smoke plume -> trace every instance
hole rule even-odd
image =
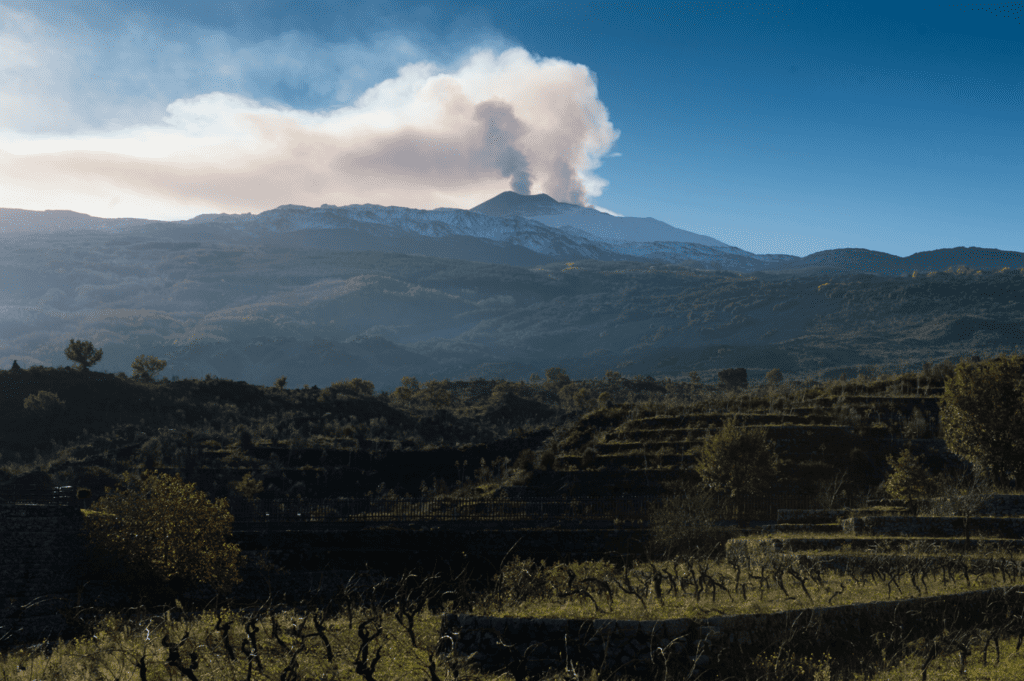
[[[222,90],[170,100],[160,123],[132,123],[111,114],[106,124],[42,133],[19,124],[20,119],[0,116],[0,206],[31,209],[70,209],[99,216],[180,219],[208,212],[257,212],[285,204],[305,205],[371,203],[422,208],[472,206],[510,188],[520,193],[545,192],[561,202],[582,203],[599,195],[607,182],[594,173],[618,136],[598,95],[595,79],[586,66],[559,59],[535,57],[519,47],[502,50],[479,49],[447,68],[424,59],[401,66],[396,76],[377,82],[346,104],[313,111],[294,108]],[[52,64],[32,52],[34,43],[19,33],[18,83],[39,82],[33,96],[44,96],[48,72],[34,72],[35,64]],[[11,30],[0,25],[0,45],[11,44]],[[23,13],[16,28],[24,33],[30,21]]]

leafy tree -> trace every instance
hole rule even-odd
[[[145,381],[152,381],[156,374],[160,373],[168,363],[153,356],[140,355],[136,357],[131,366],[133,373],[132,378],[139,379]]]
[[[652,548],[666,555],[691,555],[711,552],[725,543],[731,532],[718,524],[726,512],[724,500],[705,485],[690,483],[682,485],[651,513],[650,523]]]
[[[79,369],[87,372],[89,367],[99,362],[102,357],[102,349],[96,349],[91,342],[82,340],[77,341],[71,338],[68,346],[65,350],[66,357],[73,362],[79,364]]]
[[[890,497],[905,502],[915,515],[920,501],[930,495],[933,488],[928,471],[923,463],[923,457],[912,454],[908,447],[901,451],[898,457],[888,456],[886,460],[892,471],[884,482],[884,489]]]
[[[765,378],[765,382],[770,386],[777,386],[781,384],[783,380],[783,375],[780,369],[774,368],[766,373]]]
[[[65,401],[60,399],[58,395],[52,392],[44,391],[40,391],[25,398],[23,402],[24,409],[42,420],[49,422],[55,420],[66,411],[66,405]]]
[[[700,374],[696,371],[691,371],[689,375],[690,382],[695,385],[701,385],[701,379]]]
[[[731,369],[724,369],[718,372],[719,384],[724,388],[746,388],[748,384],[747,372],[745,368],[733,368]]]
[[[449,406],[452,402],[451,389],[451,385],[450,380],[446,379],[442,382],[434,380],[428,381],[422,386],[421,391],[422,398],[426,400],[431,406],[437,409],[441,409]]]
[[[725,421],[719,431],[703,440],[699,448],[695,470],[703,481],[715,491],[727,493],[731,496],[761,492],[770,486],[778,472],[779,465],[773,444],[767,439],[766,430],[762,428],[753,429],[741,427],[734,417]]]
[[[261,480],[255,478],[251,472],[246,472],[240,481],[231,482],[230,486],[233,492],[246,501],[254,501],[264,490],[264,486]]]
[[[571,379],[563,369],[559,367],[553,367],[545,370],[546,382],[547,386],[556,390],[560,389],[567,384],[571,383]]]
[[[414,377],[403,377],[400,386],[396,388],[393,394],[395,398],[402,402],[408,402],[420,388],[418,380]]]
[[[228,542],[233,520],[225,499],[211,501],[191,483],[185,483],[178,477],[145,470],[139,479],[128,473],[123,474],[116,491],[106,487],[105,495],[93,504],[84,524],[90,540],[101,556],[117,561],[109,568],[122,567],[127,580],[143,592],[164,595],[174,592],[180,587],[208,584],[223,592],[239,582],[240,547]]]
[[[287,381],[287,377],[283,376],[275,380],[274,385],[279,389],[284,389]]]
[[[946,380],[943,394],[940,400],[940,421],[944,439],[951,452],[974,465],[976,469],[1004,482],[1011,478],[1018,484],[1024,481],[1024,355],[1002,356],[976,363],[961,362],[956,366],[953,375]]]

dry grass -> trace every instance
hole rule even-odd
[[[514,561],[504,568],[496,593],[505,592],[480,607],[485,614],[493,616],[578,619],[597,618],[648,620],[782,612],[787,610],[950,594],[1024,583],[1021,572],[988,571],[978,575],[977,568],[935,561],[880,560],[875,564],[861,565],[845,574],[826,569],[816,557],[775,554],[760,557],[745,563],[700,559],[677,562],[656,562],[621,570],[607,563],[593,562],[548,567],[527,561]]]

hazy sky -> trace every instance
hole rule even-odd
[[[240,1],[40,2],[0,0],[0,207],[75,210],[95,215],[182,219],[206,212],[257,212],[288,203],[304,205],[370,203],[428,208],[447,206],[468,208],[506,189],[540,192],[631,216],[652,217],[757,253],[805,254],[829,248],[860,247],[897,254],[964,245],[1024,251],[1024,3],[832,2],[365,2]]]

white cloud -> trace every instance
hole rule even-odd
[[[97,69],[105,60],[94,58],[98,37],[82,33],[70,37],[67,50],[93,66],[62,66],[56,58],[62,41],[30,14],[0,7],[0,102],[15,92],[15,106],[0,105],[0,206],[33,209],[64,208],[101,216],[128,216],[178,219],[204,212],[256,212],[289,203],[302,205],[376,203],[424,208],[474,205],[508,188],[546,193],[559,200],[579,203],[599,195],[607,182],[594,173],[618,136],[597,93],[595,79],[585,65],[531,55],[521,48],[476,50],[456,64],[443,65],[421,58],[415,43],[396,34],[381,36],[371,49],[359,44],[329,45],[293,32],[253,45],[242,45],[224,33],[206,32],[190,44],[159,38],[152,40],[160,75],[133,95],[128,92],[154,69],[78,82],[76,93],[70,81]],[[313,97],[337,102],[329,107],[293,108],[237,93],[254,90],[245,83],[259,78],[314,90]],[[392,59],[414,57],[393,76],[366,88],[361,83],[382,70],[382,52]],[[219,81],[224,87],[187,96],[179,94]],[[162,100],[160,119],[151,113]],[[50,109],[50,118],[32,116]]]
[[[617,217],[622,217],[624,216],[608,209],[595,205],[591,204],[590,207],[601,212]]]

